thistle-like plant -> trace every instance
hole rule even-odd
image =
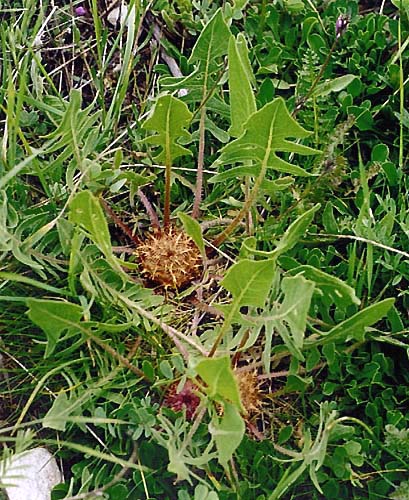
[[[152,280],[162,285],[178,288],[190,281],[197,275],[201,264],[201,258],[199,250],[191,238],[184,232],[179,230],[171,225],[170,214],[171,173],[174,160],[182,155],[191,155],[190,151],[178,142],[182,138],[189,139],[190,135],[187,130],[192,116],[185,103],[170,95],[163,95],[157,100],[150,117],[143,123],[143,129],[155,132],[146,138],[144,142],[161,148],[153,159],[160,164],[165,165],[165,182],[163,228],[158,228],[155,232],[150,234],[137,249],[143,272]]]
[[[192,217],[198,218],[203,182],[204,138],[206,107],[221,102],[215,91],[219,83],[217,76],[224,66],[219,63],[224,55],[228,54],[228,79],[230,98],[230,134],[236,138],[221,149],[219,157],[213,165],[218,169],[226,164],[235,166],[214,176],[209,181],[215,183],[243,177],[246,185],[246,197],[241,208],[233,220],[213,241],[214,248],[220,246],[248,214],[263,192],[270,194],[288,188],[294,180],[293,176],[312,176],[308,171],[279,157],[277,153],[286,153],[306,155],[316,154],[320,151],[287,139],[303,139],[311,134],[298,124],[290,114],[283,99],[279,97],[258,110],[252,88],[254,82],[245,39],[240,35],[236,38],[232,36],[221,11],[219,9],[203,30],[192,52],[191,61],[198,63],[192,74],[182,79],[164,81],[166,88],[175,90],[186,86],[188,93],[187,102],[198,103],[200,112],[198,162]],[[203,241],[192,220],[188,221],[190,225],[189,235],[176,229],[170,222],[170,206],[171,174],[173,162],[180,156],[192,154],[190,150],[180,144],[182,138],[186,144],[191,138],[187,130],[195,116],[183,101],[171,95],[162,95],[157,101],[150,116],[143,124],[143,129],[154,132],[142,142],[161,148],[152,159],[165,167],[165,182],[163,228],[157,227],[137,249],[142,271],[151,281],[176,288],[184,285],[197,275],[201,264],[201,256],[191,238],[197,243],[203,255]],[[289,174],[281,177],[271,177],[269,173],[274,172]],[[184,213],[185,228],[187,218]]]

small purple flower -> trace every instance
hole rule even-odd
[[[349,17],[344,15],[340,15],[337,19],[335,27],[336,37],[336,38],[340,38],[344,33],[348,27],[349,21]]]
[[[87,14],[87,10],[82,6],[79,6],[74,9],[74,11],[76,16],[85,16]]]

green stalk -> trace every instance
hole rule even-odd
[[[234,219],[220,235],[213,240],[212,244],[216,247],[220,246],[233,231],[247,214],[252,206],[256,201],[263,181],[265,177],[267,169],[268,160],[271,150],[272,134],[270,134],[269,142],[262,164],[260,173],[256,180],[252,189],[244,203],[242,208]],[[226,318],[214,343],[207,357],[212,357],[215,353],[231,323],[228,318]]]
[[[170,201],[171,179],[171,165],[167,160],[165,167],[165,189],[164,212],[164,227],[165,231],[169,229],[170,223]]]
[[[222,233],[213,240],[212,244],[216,247],[220,246],[235,229],[246,216],[253,205],[256,201],[262,184],[266,174],[267,168],[267,163],[268,153],[267,153],[263,162],[260,173],[255,182],[253,187],[244,203],[242,208],[233,220],[225,229]],[[269,153],[269,147],[268,150]]]
[[[203,180],[204,153],[205,145],[205,130],[206,108],[206,104],[214,93],[224,72],[224,70],[220,72],[213,86],[207,92],[207,77],[208,71],[206,68],[206,76],[203,88],[203,99],[198,109],[192,117],[192,122],[200,109],[199,134],[198,157],[194,202],[192,212],[192,217],[197,219],[200,213],[200,204],[202,200]]]
[[[311,96],[321,79],[325,70],[329,64],[332,54],[336,47],[338,40],[336,37],[325,60],[319,72],[306,95],[300,99],[295,108],[292,114],[293,117],[300,111]]]
[[[399,79],[400,111],[400,130],[399,153],[399,165],[400,169],[403,169],[403,145],[404,141],[403,128],[404,100],[404,76],[403,72],[402,51],[401,25],[401,15],[400,13],[398,22],[398,38],[399,60]],[[400,12],[402,11],[402,0],[400,3]]]
[[[165,184],[164,207],[164,228],[166,232],[169,228],[170,224],[170,204],[171,182],[172,159],[171,156],[171,147],[169,135],[170,134],[166,134],[166,140],[165,149],[166,153],[165,166]],[[166,130],[169,130],[170,114],[170,107],[167,116],[167,121]]]
[[[192,212],[192,217],[196,219],[198,218],[200,211],[200,205],[202,196],[203,182],[203,172],[204,158],[205,136],[205,126],[206,108],[203,104],[200,114],[199,131],[199,142],[198,153],[197,172],[196,176],[195,197]]]

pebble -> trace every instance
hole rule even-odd
[[[129,22],[129,19],[127,19],[128,13],[128,7],[124,2],[117,7],[113,8],[109,13],[107,17],[108,22],[114,26],[120,25],[121,26],[125,25],[127,26]]]
[[[62,476],[56,461],[52,454],[44,448],[38,447],[12,456],[7,462],[0,462],[0,482],[6,486],[5,490],[9,500],[50,500],[53,487],[62,482]]]

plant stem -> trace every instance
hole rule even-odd
[[[399,60],[399,79],[400,113],[400,129],[399,152],[399,162],[398,164],[400,169],[403,169],[403,153],[404,155],[403,147],[404,143],[403,132],[403,125],[404,103],[404,76],[403,71],[402,48],[401,20],[402,4],[401,0],[400,7],[400,11],[398,23],[398,38]]]
[[[220,235],[213,240],[212,244],[216,247],[220,246],[226,239],[235,229],[246,215],[256,200],[267,170],[267,160],[265,160],[262,165],[260,173],[255,182],[253,187],[244,203],[242,208],[230,224],[225,229]]]
[[[205,142],[205,127],[206,107],[202,106],[200,113],[199,132],[199,137],[198,158],[196,180],[195,195],[192,213],[192,217],[196,219],[199,217],[200,211],[200,205],[202,197],[203,181],[204,152]]]
[[[252,236],[253,232],[253,224],[251,211],[249,210],[246,215],[245,225],[246,231],[248,236]],[[250,181],[248,177],[246,177],[244,186],[245,192],[245,199],[247,199],[249,195],[250,189]]]
[[[207,411],[207,410],[206,406],[201,407],[199,406],[196,410],[195,414],[195,418],[190,430],[180,449],[180,453],[182,453],[187,447],[191,445],[192,441],[192,439],[204,417]]]
[[[203,181],[204,154],[205,142],[205,130],[206,108],[206,104],[214,93],[225,70],[221,70],[214,84],[206,94],[207,85],[206,81],[203,87],[203,99],[198,110],[193,114],[192,122],[200,109],[199,134],[198,158],[196,178],[195,195],[194,203],[192,211],[192,217],[197,219],[200,213],[200,204],[202,199]]]
[[[141,240],[135,235],[133,233],[129,226],[122,222],[121,220],[114,212],[107,202],[101,197],[100,198],[100,202],[106,212],[111,218],[120,228],[131,240],[133,242],[137,245],[141,245]]]
[[[160,228],[160,224],[158,216],[155,210],[150,202],[146,196],[140,188],[139,188],[137,192],[138,196],[139,197],[147,212],[150,219],[151,226],[156,229],[159,230]]]
[[[165,168],[165,189],[164,212],[164,227],[165,231],[169,229],[170,223],[170,201],[171,179],[171,164],[167,160]]]
[[[322,77],[324,72],[328,65],[332,55],[333,51],[334,51],[338,41],[338,38],[335,39],[325,60],[319,72],[306,95],[300,98],[292,114],[293,117],[302,109],[309,98],[310,98]]]

